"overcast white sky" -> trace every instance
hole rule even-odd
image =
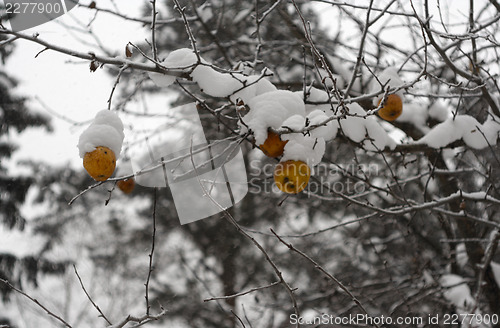
[[[29,108],[38,110],[50,115],[37,100],[37,98],[54,111],[76,121],[87,121],[92,119],[98,111],[107,107],[107,102],[114,79],[101,68],[92,74],[89,70],[89,63],[51,51],[46,51],[34,58],[43,47],[27,41],[18,40],[16,44],[15,52],[9,58],[6,66],[8,73],[20,80],[16,93],[30,97]],[[39,129],[28,129],[20,135],[13,134],[13,139],[19,146],[12,159],[11,164],[23,159],[41,160],[56,165],[65,165],[69,163],[75,167],[81,167],[81,161],[76,147],[79,135],[85,126],[76,127],[61,119],[52,116],[53,133],[48,134]],[[141,27],[142,24],[124,23],[124,20],[108,14],[100,13],[91,26],[108,50],[121,51],[122,57],[125,46],[129,41],[136,42],[144,40],[146,36],[146,29]],[[76,18],[85,24],[94,16],[91,10],[77,7],[68,14],[48,23],[23,31],[23,33],[31,34],[38,32],[43,39],[65,47],[85,51],[95,50],[75,39],[74,35],[85,37],[82,33],[74,32],[70,33],[60,23],[74,24]],[[144,1],[119,1],[120,10],[131,15],[139,16],[137,11]],[[101,1],[98,6],[106,6],[107,1]]]

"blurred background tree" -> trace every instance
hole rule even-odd
[[[35,185],[36,177],[32,174],[23,174],[21,170],[14,167],[9,168],[6,163],[18,146],[11,140],[14,133],[22,133],[25,129],[36,128],[45,128],[47,132],[51,130],[50,121],[46,116],[29,110],[26,106],[26,98],[18,95],[13,90],[18,82],[8,75],[2,67],[0,71],[0,203],[0,223],[7,229],[21,230],[25,228],[26,221],[22,214],[20,209],[26,199],[27,191]],[[50,261],[38,255],[19,256],[18,254],[0,251],[0,278],[15,282],[21,286],[26,282],[37,284],[37,277],[38,273],[53,274],[64,272],[64,265],[56,261]],[[0,49],[0,55],[3,66],[11,53],[14,45],[8,44]],[[7,301],[11,290],[2,284],[0,291],[3,300]],[[6,37],[2,35],[1,40],[5,42]]]

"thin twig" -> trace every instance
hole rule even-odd
[[[145,71],[161,73],[167,75],[190,79],[189,72],[182,69],[169,69],[156,65],[150,65],[143,63],[125,59],[126,58],[114,57],[109,57],[103,56],[90,52],[80,52],[75,50],[62,47],[40,39],[38,34],[31,36],[22,33],[0,28],[0,34],[13,35],[21,39],[27,40],[42,45],[48,49],[74,57],[91,61],[96,61],[102,64],[109,64],[122,67],[126,65],[131,68]]]
[[[108,100],[107,99],[108,105],[108,110],[111,110],[111,104],[113,95],[117,86],[120,81],[120,79],[125,70],[129,68],[129,66],[127,65],[123,65],[125,66],[121,67],[116,78],[115,82],[113,86]]]
[[[151,38],[152,36],[151,44],[153,59],[158,62],[157,50],[156,39],[156,18],[158,13],[156,10],[156,0],[151,0],[152,8],[152,13],[151,32]]]
[[[121,328],[125,326],[129,323],[131,322],[135,322],[138,324],[131,326],[130,327],[130,328],[143,326],[143,325],[152,321],[156,321],[167,314],[167,310],[162,308],[160,313],[156,315],[148,315],[146,314],[140,317],[137,317],[129,315],[122,320],[122,321],[115,325],[108,326],[107,328]]]
[[[281,284],[281,281],[277,281],[268,285],[252,288],[246,291],[238,293],[232,295],[216,297],[209,298],[204,300],[204,302],[206,302],[216,300],[228,299],[237,297],[245,295],[253,292],[272,287],[276,285]]]
[[[346,87],[345,94],[349,94],[351,89],[356,81],[360,66],[363,56],[364,49],[364,45],[370,25],[370,15],[373,3],[373,0],[370,0],[366,15],[366,19],[361,38],[356,62],[352,75],[351,79],[349,82],[348,86]]]
[[[149,284],[152,272],[153,272],[153,257],[155,248],[156,226],[156,212],[157,196],[157,192],[158,188],[154,188],[154,192],[153,213],[152,212],[153,223],[152,242],[151,251],[149,255],[149,259],[148,274],[147,279],[145,285],[145,290],[146,310],[146,314],[149,315],[150,313],[149,290]]]
[[[179,0],[173,0],[174,4],[175,4],[174,9],[176,9],[180,14],[184,22],[185,28],[191,43],[192,48],[194,52],[197,57],[199,63],[201,62],[201,58],[198,49],[197,50],[196,40],[192,31],[186,15],[185,14],[185,7],[181,7],[178,1]]]
[[[100,313],[101,317],[110,325],[112,325],[112,324],[105,315],[99,307],[93,300],[89,294],[88,293],[78,272],[76,267],[77,266],[73,264],[74,271],[78,279],[81,286],[87,297],[96,310]]]
[[[48,315],[56,319],[64,325],[65,327],[72,328],[72,326],[59,316],[55,314],[37,300],[21,290],[15,287],[8,281],[0,278],[0,282],[4,284],[11,289],[19,293],[24,296],[30,300],[45,311]]]

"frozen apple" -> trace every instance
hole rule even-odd
[[[401,115],[403,108],[403,103],[401,97],[396,94],[390,94],[387,98],[382,108],[378,111],[378,115],[383,119],[387,121],[393,121],[397,119]],[[382,100],[382,98],[379,102],[379,106]]]
[[[280,156],[283,154],[285,146],[288,141],[282,141],[279,135],[269,130],[267,138],[263,144],[259,145],[259,147],[263,152],[266,156],[275,158]]]
[[[308,165],[304,161],[300,161],[288,160],[290,161],[281,162],[275,167],[274,174],[274,180],[277,187],[282,191],[286,193],[292,194],[296,194],[304,190],[309,182],[311,171]]]
[[[83,159],[83,165],[89,175],[97,181],[104,181],[108,179],[113,173],[115,169],[116,165],[116,157],[113,151],[107,147],[102,146],[98,146],[94,151],[86,153]]]

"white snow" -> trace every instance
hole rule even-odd
[[[239,89],[243,87],[243,83],[238,79],[241,77],[240,74],[232,74],[222,73],[218,72],[211,67],[203,65],[200,65],[195,68],[191,74],[191,76],[195,82],[197,82],[201,90],[205,93],[211,96],[216,97],[226,97],[230,95]]]
[[[382,150],[387,147],[393,150],[396,146],[396,143],[388,134],[385,130],[376,120],[373,116],[366,118],[365,122],[365,126],[368,138],[363,144],[363,148],[370,151],[375,151]]]
[[[484,134],[490,145],[496,145],[496,142],[498,138],[500,130],[500,119],[499,121],[497,117],[494,121],[490,116],[487,121],[483,123],[482,127],[480,127],[480,131]]]
[[[300,115],[297,114],[290,117],[283,122],[281,126],[283,128],[289,129],[294,131],[298,131],[304,128],[305,127],[306,119],[304,116]]]
[[[395,142],[377,121],[373,116],[366,116],[366,113],[358,103],[348,104],[347,106],[349,110],[349,117],[340,120],[340,126],[345,136],[355,142],[359,143],[363,142],[363,147],[367,150],[375,151],[377,150],[381,150],[387,147],[393,150],[396,145]]]
[[[324,90],[312,87],[306,89],[306,99],[309,104],[306,104],[306,113],[319,109],[323,110],[323,111],[328,113],[332,113],[332,106],[328,102],[329,98],[328,93]],[[294,92],[302,98],[304,97],[304,93],[305,92],[301,91]]]
[[[427,132],[429,129],[426,124],[428,116],[427,104],[421,102],[417,103],[403,103],[403,110],[400,116],[395,121],[410,123],[419,128],[422,132]]]
[[[256,144],[263,144],[267,137],[267,132],[268,128],[279,128],[286,119],[294,115],[299,115],[305,118],[305,106],[300,96],[292,92],[284,90],[276,90],[258,95],[250,100],[248,103],[250,110],[242,119],[244,124],[239,123],[243,133],[247,131],[247,126],[254,134]]]
[[[253,8],[250,7],[246,9],[241,9],[233,18],[233,24],[237,24],[251,15],[253,11]]]
[[[432,104],[429,109],[428,113],[429,117],[442,122],[449,118],[451,115],[450,106],[445,103],[445,102],[441,100],[438,100]]]
[[[289,140],[289,142],[285,145],[283,157],[282,157],[281,161],[293,160],[305,162],[311,168],[316,165],[320,163],[323,156],[325,152],[325,140],[322,138],[316,138],[309,136],[304,136],[301,134],[292,134],[281,135],[283,140]]]
[[[234,103],[239,99],[245,103],[248,103],[255,96],[263,93],[276,90],[275,86],[265,78],[259,75],[253,75],[247,76],[240,73],[222,73],[209,66],[204,65],[200,65],[195,68],[191,74],[193,81],[196,81],[202,91],[207,94],[214,97],[229,97]],[[268,73],[266,69],[263,73]]]
[[[247,86],[241,90],[234,93],[230,95],[230,98],[233,103],[238,103],[239,100],[243,101],[246,105],[252,98],[256,96],[267,92],[276,91],[277,89],[268,79],[259,75],[251,75],[245,78]]]
[[[177,69],[190,68],[198,63],[198,58],[192,49],[186,48],[182,48],[173,51],[168,55],[162,64],[166,67],[170,69]],[[204,63],[205,61],[200,57],[201,62]]]
[[[445,289],[443,293],[444,297],[453,304],[459,309],[463,309],[468,306],[474,306],[475,302],[471,294],[470,289],[464,279],[460,276],[453,274],[444,274],[439,280],[440,285]]]
[[[87,152],[92,152],[97,146],[102,146],[110,148],[114,153],[117,159],[119,157],[124,137],[123,126],[121,120],[116,113],[108,110],[102,110],[96,114],[96,116],[94,120],[88,128],[81,133],[78,144],[80,158],[83,158]]]
[[[307,100],[313,102],[327,102],[329,99],[327,92],[324,90],[319,89],[314,87],[309,88],[311,89],[307,89]],[[296,93],[300,93],[302,96],[303,91],[299,91]]]
[[[306,162],[311,167],[320,163],[325,152],[326,142],[332,139],[336,136],[338,128],[338,124],[336,120],[332,120],[324,125],[315,128],[305,133],[293,133],[281,135],[282,140],[289,140],[285,147],[282,161],[291,160],[298,160]],[[326,121],[329,117],[320,109],[312,111],[306,118],[301,115],[293,115],[283,122],[281,127],[298,131],[302,130],[308,126],[320,124]]]
[[[122,122],[118,115],[113,111],[107,110],[103,110],[99,112],[96,115],[92,124],[95,125],[108,125],[114,128],[115,130],[120,131],[123,136],[123,131],[124,127]]]
[[[399,87],[405,83],[402,80],[399,76],[397,69],[393,67],[388,67],[378,75],[378,79],[380,83],[374,78],[371,83],[370,88],[370,92],[376,92],[381,90],[380,82],[387,87],[390,87],[391,89]],[[374,106],[378,106],[379,102],[383,98],[383,94],[378,95],[380,96],[374,98],[373,101]],[[401,97],[401,99],[405,99],[404,98],[403,90],[398,90],[395,94]]]
[[[293,160],[302,161],[308,164],[308,166],[312,167],[320,163],[325,151],[325,142],[324,138],[301,133],[292,133],[288,134],[281,134],[281,140],[288,140],[288,142],[285,146],[283,156],[281,161]],[[298,131],[304,128],[306,123],[306,118],[300,115],[294,115],[283,122],[282,126],[293,130]],[[322,111],[321,113],[326,116]]]
[[[345,136],[355,142],[359,143],[364,140],[366,135],[365,120],[366,113],[360,105],[356,103],[347,105],[349,112],[349,116],[344,119],[340,120],[340,126]]]
[[[452,118],[450,118],[442,123],[438,124],[423,137],[415,143],[426,144],[434,148],[440,148],[445,146],[461,138],[461,132],[455,129],[454,122]]]
[[[168,87],[174,83],[177,77],[173,76],[159,73],[152,72],[148,72],[148,75],[151,80],[159,87]]]
[[[168,55],[162,63],[162,65],[169,69],[188,69],[192,67],[198,63],[198,58],[195,53],[190,49],[186,48],[182,48],[173,51]],[[148,72],[148,75],[153,82],[159,87],[167,87],[175,82],[176,77],[164,74],[152,72]],[[200,58],[203,63],[204,61]]]
[[[491,119],[487,120],[484,124],[480,124],[474,117],[467,115],[457,115],[455,118],[451,117],[437,125],[424,136],[424,137],[416,142],[420,144],[426,144],[433,148],[439,148],[444,147],[455,141],[462,139],[468,146],[478,150],[489,146],[487,145],[496,145],[497,140],[500,129],[500,123]]]
[[[331,120],[325,125],[320,126],[310,131],[311,137],[319,138],[323,138],[325,141],[329,141],[335,138],[338,130],[338,120]],[[307,117],[309,120],[309,125],[315,125],[320,124],[326,121],[329,117],[321,110],[317,109],[309,113]]]

